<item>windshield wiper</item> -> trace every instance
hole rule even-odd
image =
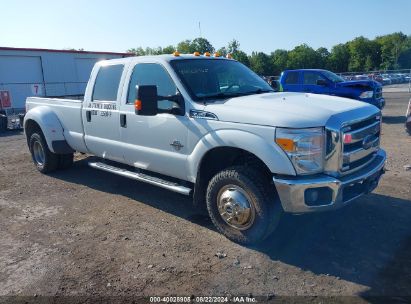
[[[258,90],[246,92],[242,94],[247,95],[260,94],[265,93],[274,92],[274,90],[268,90],[258,89]]]
[[[202,100],[222,99],[227,98],[242,96],[241,95],[240,93],[227,93],[221,92],[216,94],[206,95],[199,97]]]
[[[219,99],[224,99],[228,98],[244,96],[256,94],[266,93],[270,92],[274,92],[274,90],[266,90],[258,89],[258,90],[247,92],[228,93],[222,92],[214,94],[208,95],[207,95],[200,97],[199,98],[204,101],[208,100]]]

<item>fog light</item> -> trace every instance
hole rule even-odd
[[[315,206],[328,205],[332,203],[332,191],[330,188],[326,187],[318,187],[320,188],[316,188],[306,189],[304,195],[305,200],[305,204],[309,206]]]
[[[315,189],[308,189],[310,190],[306,191],[306,197],[307,195],[306,199],[307,201],[314,202],[318,200],[318,195],[319,197],[318,191]]]

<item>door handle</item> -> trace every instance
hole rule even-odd
[[[121,127],[125,128],[127,127],[127,123],[126,114],[120,114],[120,123]]]
[[[91,111],[87,110],[86,113],[86,118],[87,122],[90,122],[91,120]]]

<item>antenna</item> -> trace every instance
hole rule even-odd
[[[199,25],[199,30],[200,38],[202,38],[201,24],[201,22],[199,22],[198,27]]]

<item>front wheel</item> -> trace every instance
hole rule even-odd
[[[272,233],[278,224],[282,213],[282,209],[273,189],[268,181],[265,180],[254,168],[243,166],[237,166],[221,171],[212,178],[208,186],[206,199],[208,211],[212,221],[218,230],[229,239],[235,242],[246,245],[257,243],[262,241]]]

